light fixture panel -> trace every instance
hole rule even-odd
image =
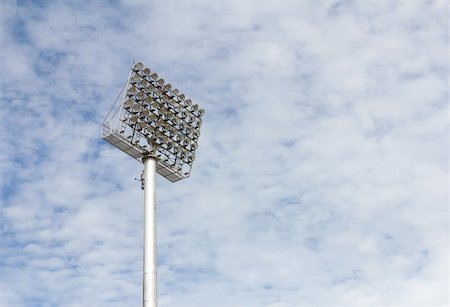
[[[124,88],[121,102],[113,113],[109,112],[103,123],[102,138],[141,162],[143,157],[151,155],[157,160],[157,172],[169,180],[173,182],[189,177],[196,152],[204,110],[200,108],[176,88],[168,83],[149,68],[144,67],[143,63],[139,62],[134,64],[130,72],[129,77]]]

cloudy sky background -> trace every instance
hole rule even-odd
[[[158,177],[158,286],[160,306],[208,307],[375,306],[448,306],[448,53],[447,1],[210,1],[204,0],[134,1],[1,1],[0,5],[0,100],[0,306],[140,306],[141,296],[142,246],[142,194],[138,180],[142,165],[100,139],[100,124],[125,81],[133,58],[143,62],[207,110],[191,178],[174,184]]]

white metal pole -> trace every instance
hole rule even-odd
[[[152,157],[144,157],[143,161],[144,163],[144,254],[143,293],[143,307],[157,307],[157,281],[156,252],[157,243],[156,238],[157,221],[156,216],[156,160]]]

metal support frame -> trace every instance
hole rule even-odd
[[[143,307],[157,307],[157,250],[157,241],[156,190],[156,159],[150,155],[143,158],[144,168],[143,184],[144,188],[144,235],[143,274]]]

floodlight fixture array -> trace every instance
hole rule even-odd
[[[113,145],[141,162],[143,157],[152,156],[156,159],[157,163],[156,171],[164,177],[173,182],[189,177],[197,148],[202,124],[202,117],[205,111],[169,83],[167,83],[155,72],[138,62],[133,65],[126,84],[119,95],[122,99],[120,106],[113,112],[114,106],[104,120],[102,138]]]
[[[144,243],[143,302],[143,307],[157,307],[157,278],[156,251],[157,245],[156,224],[156,172],[172,182],[189,177],[197,148],[202,124],[202,117],[205,111],[178,90],[158,76],[159,75],[139,62],[133,64],[126,82],[102,124],[102,138],[111,144],[144,164],[144,170],[141,178],[144,191]]]

